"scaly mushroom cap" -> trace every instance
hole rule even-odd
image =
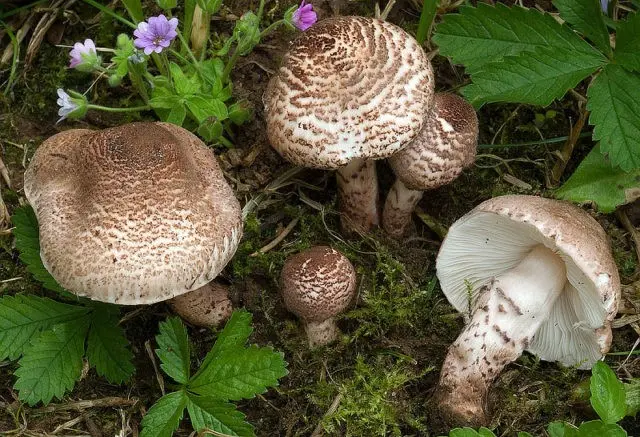
[[[193,325],[205,327],[215,327],[220,325],[230,317],[233,311],[232,303],[229,298],[227,287],[216,282],[211,282],[198,289],[176,297],[168,301],[173,310],[183,318]]]
[[[356,275],[354,267],[348,259],[338,251],[326,246],[315,246],[288,258],[283,267],[281,275],[282,294],[286,307],[303,320],[311,322],[320,322],[340,314],[348,305],[354,296],[356,285]]]
[[[476,113],[472,106],[462,98],[454,94],[446,93],[436,93],[434,108],[418,136],[406,147],[389,158],[389,162],[396,175],[409,189],[421,191],[436,188],[449,183],[456,179],[463,170],[473,164],[476,153],[478,134],[478,121]]]
[[[242,223],[239,203],[224,178],[213,153],[195,136],[186,130],[168,123],[135,123],[100,131],[70,130],[51,137],[38,148],[25,174],[25,193],[37,216],[40,230],[41,257],[46,268],[63,287],[76,294],[100,301],[127,305],[155,303],[197,289],[213,279],[233,256],[242,233]]]
[[[465,315],[471,303],[475,302],[479,291],[495,277],[513,268],[536,246],[541,244],[554,251],[566,264],[567,283],[547,320],[543,323],[526,350],[545,360],[558,361],[567,366],[578,365],[582,368],[588,368],[608,351],[611,341],[611,323],[617,311],[620,288],[620,279],[606,234],[600,225],[584,211],[570,203],[533,196],[509,195],[487,200],[452,225],[441,247],[437,260],[437,274],[443,291],[452,305]]]
[[[434,83],[432,67],[424,51],[412,37],[399,27],[377,19],[358,17],[336,17],[321,21],[299,36],[283,59],[282,66],[271,80],[263,98],[266,112],[267,130],[271,145],[288,161],[308,167],[331,169],[343,166],[356,158],[371,159],[386,158],[399,150],[418,134],[433,103],[433,91]]]

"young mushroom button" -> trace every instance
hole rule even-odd
[[[61,286],[78,295],[105,302],[127,305],[148,304],[172,298],[204,286],[221,271],[234,254],[242,233],[242,221],[239,203],[225,180],[214,155],[198,138],[186,130],[168,123],[134,123],[100,131],[78,130],[65,131],[46,140],[37,150],[25,174],[25,193],[37,216],[40,230],[41,257],[44,265]]]
[[[307,334],[310,347],[322,346],[336,340],[339,332],[334,319],[339,314],[347,307],[355,295],[356,283],[356,275],[354,267],[346,257],[339,252],[327,246],[316,246],[292,256],[285,262],[281,275],[282,294],[286,307],[292,312],[302,319]]]
[[[433,74],[431,65],[424,51],[412,37],[399,27],[377,19],[358,17],[336,17],[321,21],[300,35],[285,55],[280,68],[271,80],[263,97],[268,136],[271,144],[285,159],[298,165],[323,169],[336,169],[343,229],[347,231],[368,231],[379,224],[378,211],[378,191],[374,160],[388,157],[400,150],[418,134],[433,103]]]
[[[608,351],[611,343],[611,322],[617,311],[620,288],[620,280],[605,232],[595,220],[584,211],[568,203],[532,196],[511,195],[494,198],[483,203],[452,225],[437,257],[437,275],[443,291],[452,305],[466,316],[467,326],[449,350],[444,362],[436,395],[443,418],[450,424],[486,425],[489,421],[486,405],[489,386],[505,366],[527,351],[544,360],[557,361],[565,365],[588,369]]]
[[[397,178],[386,199],[383,211],[383,226],[386,232],[396,239],[406,234],[411,222],[411,214],[423,195],[423,191],[436,188],[451,182],[459,176],[462,171],[473,163],[476,153],[478,134],[478,120],[474,108],[458,95],[446,93],[437,93],[435,97],[435,105],[419,135],[406,147],[389,158],[389,162]]]

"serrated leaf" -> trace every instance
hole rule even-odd
[[[449,436],[450,437],[478,437],[479,433],[473,429],[471,428],[466,427],[464,428],[457,428],[450,431]]]
[[[212,361],[198,374],[193,377],[188,386],[191,391],[202,396],[210,396],[223,400],[235,400],[252,398],[257,394],[265,392],[269,386],[278,386],[278,379],[287,374],[286,363],[281,354],[270,349],[253,346],[245,349],[234,348],[223,354]]]
[[[612,212],[619,206],[632,201],[640,196],[640,168],[628,173],[618,168],[613,168],[609,160],[603,156],[598,145],[591,151],[565,183],[555,194],[558,198],[578,203],[593,202],[601,212],[608,213]]]
[[[576,435],[580,437],[627,437],[627,432],[617,424],[611,423],[604,423],[598,419],[581,424]]]
[[[161,361],[161,368],[171,377],[177,382],[181,384],[186,384],[190,377],[190,349],[188,335],[185,327],[179,317],[171,317],[166,321],[160,323],[159,328],[160,333],[156,337],[156,341],[159,347],[156,352]]]
[[[200,95],[189,96],[185,101],[187,106],[199,123],[210,117],[214,117],[219,120],[223,120],[227,118],[228,114],[226,105],[220,100],[210,98],[206,98]]]
[[[626,412],[625,393],[624,386],[618,379],[615,374],[605,363],[599,361],[594,364],[590,381],[591,396],[590,401],[592,406],[602,421],[608,424],[616,423],[624,417]]]
[[[189,96],[198,92],[200,86],[196,77],[187,77],[181,69],[175,62],[170,62],[170,68],[171,78],[175,86],[175,89],[177,94],[184,97]]]
[[[565,48],[538,48],[533,52],[526,52],[516,56],[508,56],[498,62],[485,65],[482,70],[472,75],[472,83],[463,89],[463,93],[475,107],[490,102],[515,102],[546,106],[550,104],[553,100],[561,97],[570,89],[606,63],[606,59],[599,53],[594,50],[590,52],[573,52]]]
[[[632,73],[615,64],[609,64],[601,72],[592,83],[587,92],[588,97],[587,108],[591,112],[589,123],[595,126],[593,136],[594,140],[600,141],[601,152],[607,154],[613,166],[618,166],[626,172],[640,167],[640,113],[637,109],[640,101],[640,76]]]
[[[577,30],[590,40],[602,51],[607,54],[611,54],[611,47],[609,39],[609,35],[603,17],[600,0],[554,0],[553,3],[558,10],[562,19],[569,23]]]
[[[14,388],[18,390],[20,399],[32,406],[41,400],[46,406],[54,396],[60,400],[65,392],[72,389],[81,374],[85,338],[89,323],[88,316],[76,320],[56,325],[50,330],[45,331],[33,340],[32,344],[25,350],[23,356],[19,361],[19,366],[14,374],[17,378]]]
[[[626,407],[626,416],[635,416],[640,410],[640,379],[635,379],[629,382],[624,384],[625,391]]]
[[[26,264],[28,270],[34,277],[38,281],[47,289],[60,293],[66,297],[72,297],[74,296],[62,288],[45,268],[40,257],[39,229],[37,219],[33,210],[30,206],[26,205],[15,210],[11,218],[14,228],[13,232],[16,242],[16,247],[20,253],[20,260]]]
[[[433,40],[438,45],[441,54],[452,58],[455,63],[464,64],[468,72],[472,73],[481,70],[485,64],[500,60],[509,55],[517,55],[523,52],[531,52],[538,48],[562,49],[574,53],[596,51],[569,28],[558,23],[551,15],[542,13],[535,9],[527,9],[516,6],[510,8],[500,4],[494,6],[479,4],[477,8],[461,6],[459,14],[446,14],[436,30]]]
[[[87,357],[90,364],[95,367],[98,374],[105,377],[109,382],[119,384],[128,380],[133,374],[135,370],[132,360],[133,355],[129,348],[129,343],[124,335],[123,329],[118,325],[119,319],[119,308],[113,305],[93,303],[94,310],[91,315],[91,322],[87,342]]]
[[[635,71],[640,71],[640,12],[634,14],[630,14],[624,22],[619,22],[616,32],[616,46],[614,56],[617,63],[630,70]]]
[[[227,352],[232,349],[241,349],[246,343],[253,330],[251,325],[252,319],[252,314],[245,310],[234,311],[217,338],[212,348],[208,353],[202,363],[194,378],[198,377],[211,363],[221,357]]]
[[[139,437],[171,437],[178,426],[188,401],[186,393],[183,390],[170,393],[160,398],[149,410],[142,420],[142,431]]]
[[[86,307],[64,304],[49,299],[30,295],[17,295],[0,297],[0,360],[7,358],[13,360],[19,357],[32,339],[38,335],[43,330],[47,329],[56,324],[63,323],[83,317],[88,311]]]
[[[199,431],[206,429],[227,435],[245,437],[249,437],[254,436],[253,426],[245,421],[245,415],[236,409],[235,405],[210,397],[205,397],[189,394],[189,400],[187,408],[192,425],[195,431]]]

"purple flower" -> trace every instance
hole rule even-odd
[[[60,119],[56,122],[58,123],[67,118],[80,118],[84,116],[88,108],[86,99],[83,95],[70,91],[75,96],[71,96],[60,87],[57,91],[58,98],[57,103],[60,107],[58,113]]]
[[[154,52],[159,53],[165,48],[169,46],[171,42],[177,35],[178,18],[173,18],[169,20],[163,14],[156,17],[150,17],[147,22],[142,22],[138,24],[138,28],[134,32],[135,38],[134,43],[135,47],[143,49],[145,54],[149,55]]]
[[[90,39],[85,39],[84,43],[78,42],[74,44],[73,48],[70,52],[70,61],[69,68],[77,68],[81,70],[91,71],[99,62],[99,59],[94,42]]]
[[[299,30],[304,31],[316,23],[317,19],[317,15],[313,8],[312,4],[306,4],[306,0],[303,0],[298,8],[293,14],[292,18],[292,22]]]
[[[608,6],[609,0],[601,0],[600,2],[602,10],[606,15],[608,12]]]

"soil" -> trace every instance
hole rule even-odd
[[[417,217],[414,236],[401,243],[388,239],[381,230],[364,237],[348,238],[340,234],[334,177],[328,172],[305,169],[272,193],[247,221],[243,243],[220,279],[231,284],[233,305],[246,308],[253,314],[254,330],[250,342],[284,352],[290,374],[281,380],[280,386],[238,405],[261,436],[379,435],[428,436],[447,432],[433,416],[430,401],[446,351],[462,328],[462,319],[448,303],[435,282],[435,259],[441,238]],[[159,322],[172,314],[168,305],[158,304],[140,309],[123,307],[124,327],[135,356],[136,375],[126,385],[111,385],[91,368],[66,396],[46,407],[21,405],[13,388],[16,361],[0,362],[0,435],[49,435],[138,436],[142,416],[162,394],[145,343],[154,347]],[[16,84],[0,99],[0,149],[12,186],[2,185],[2,196],[10,212],[25,202],[21,184],[25,167],[37,146],[46,138],[66,128],[102,128],[127,122],[134,118],[90,112],[84,120],[57,123],[55,88],[87,89],[92,78],[64,68],[68,51],[43,41],[30,68],[20,64]],[[278,290],[278,272],[287,256],[315,244],[330,244],[347,254],[359,273],[359,293],[349,312],[338,320],[343,335],[337,344],[310,352],[300,324],[283,306]],[[590,373],[561,367],[526,354],[504,370],[491,389],[489,402],[497,435],[515,435],[517,430],[543,436],[546,425],[555,419],[578,423],[596,417],[582,389]],[[242,203],[255,196],[291,167],[270,147],[266,136],[261,97],[270,75],[295,33],[280,31],[272,34],[249,55],[240,60],[232,75],[235,99],[247,101],[254,118],[234,131],[233,148],[216,147],[220,163]],[[418,207],[445,228],[484,199],[507,193],[531,194],[554,197],[547,185],[555,145],[542,145],[529,147],[480,149],[476,165],[450,185],[427,193]],[[577,117],[576,100],[569,96],[545,109],[524,105],[492,104],[480,109],[480,144],[506,144],[567,135]],[[92,35],[103,45],[113,44],[113,35],[126,29],[82,3],[60,13],[54,31],[60,33],[64,45]],[[55,294],[40,287],[18,259],[10,232],[0,233],[0,294],[31,293],[55,298]],[[585,206],[610,235],[623,284],[632,284],[640,278],[634,243],[615,215],[600,214]],[[373,15],[372,2],[312,1],[321,18],[338,14]],[[434,57],[438,91],[456,89],[469,80],[444,57]],[[216,338],[215,331],[190,327],[188,332],[194,345],[192,368],[196,368]],[[398,1],[388,20],[415,30],[419,13],[412,2]],[[640,358],[612,355],[605,360],[622,377],[640,377]],[[66,411],[63,407],[79,400],[99,400],[110,397],[136,400],[135,404]],[[92,98],[104,104],[117,104],[131,93],[126,86],[112,89],[104,85],[95,87]],[[630,324],[615,330],[612,351],[630,351],[638,334]],[[270,242],[295,217],[300,222],[273,250],[258,256],[249,255]],[[580,140],[563,177],[564,181],[594,144],[588,138]],[[225,4],[225,12],[238,16],[258,5],[250,0],[234,0]],[[377,163],[383,195],[393,182],[393,174],[385,162]],[[629,417],[621,423],[631,435],[640,433],[639,424]],[[233,22],[215,21],[216,32],[230,34]],[[288,5],[268,2],[266,10],[275,9],[270,17],[278,17]],[[194,433],[187,419],[182,421],[176,437]],[[626,287],[631,299],[638,299],[638,288]],[[556,114],[536,122],[536,114],[547,114],[550,109]],[[550,11],[550,1],[539,1],[538,6]],[[5,81],[10,73],[3,65],[0,76]],[[149,1],[149,16],[159,10]],[[153,119],[153,113],[144,113],[142,119]]]

